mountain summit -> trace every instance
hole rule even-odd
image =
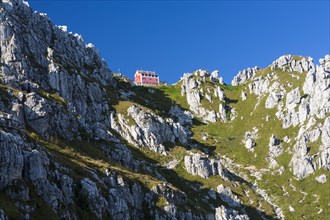
[[[67,32],[66,27],[53,25],[45,14],[33,12],[27,3],[21,0],[1,0],[0,6],[0,219],[199,219],[326,219],[330,214],[329,200],[330,138],[330,55],[325,56],[316,66],[310,57],[284,55],[265,68],[255,67],[240,71],[230,85],[225,85],[217,71],[198,70],[192,73],[186,73],[176,85],[153,87],[133,86],[120,76],[112,73],[92,44],[85,44],[81,36]]]

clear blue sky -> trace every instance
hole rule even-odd
[[[229,84],[238,71],[248,67],[258,66],[265,67],[280,56],[286,54],[293,54],[313,57],[316,64],[321,57],[330,52],[329,46],[330,12],[329,0],[323,1],[201,1],[117,1],[105,0],[101,1],[75,0],[29,0],[30,6],[37,11],[47,13],[49,18],[57,25],[68,25],[68,30],[82,35],[86,43],[93,43],[99,50],[101,55],[106,61],[113,72],[120,70],[123,74],[132,77],[137,68],[156,71],[160,76],[162,80],[171,83],[178,81],[184,72],[191,72],[197,69],[206,69],[210,71],[218,69],[225,82]]]

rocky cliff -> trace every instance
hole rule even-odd
[[[230,85],[225,85],[217,71],[198,70],[184,75],[176,85],[151,88],[131,86],[121,75],[112,74],[108,67],[92,44],[86,44],[80,35],[68,33],[66,26],[55,26],[45,14],[33,12],[27,2],[20,0],[1,0],[0,6],[0,219],[206,219],[261,219],[324,218],[329,215],[329,195],[324,192],[329,188],[330,147],[330,55],[321,60],[316,66],[311,58],[287,55],[281,57],[265,68],[249,68],[239,72]]]

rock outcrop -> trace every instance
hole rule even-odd
[[[233,208],[237,208],[241,206],[241,203],[237,196],[233,194],[231,190],[229,190],[231,189],[226,187],[221,184],[217,188],[218,195],[220,196],[221,200],[227,203],[228,203],[229,206]]]
[[[193,175],[198,175],[204,178],[207,178],[212,175],[220,175],[223,179],[227,179],[226,175],[226,171],[222,164],[221,164],[220,160],[216,159],[211,159],[204,155],[204,156],[200,154],[192,154],[184,157],[184,162],[185,168],[187,172]]]
[[[257,67],[252,67],[254,68],[248,68],[238,72],[238,73],[234,78],[231,83],[233,86],[237,86],[243,84],[250,79],[255,76],[255,75],[259,70],[261,68]]]
[[[111,119],[112,122],[111,127],[116,131],[126,140],[132,144],[136,146],[140,147],[144,146],[155,152],[161,153],[165,153],[166,150],[164,144],[169,142],[174,144],[178,142],[182,144],[187,144],[188,142],[189,132],[179,123],[174,122],[173,119],[169,118],[165,119],[153,113],[144,110],[136,105],[133,105],[127,109],[127,116],[131,117],[134,121],[134,124],[132,125],[126,120],[124,115],[120,114],[117,115],[117,123],[113,116]],[[187,119],[190,123],[191,118]],[[180,120],[185,120],[184,118]]]
[[[239,214],[236,210],[232,209],[225,208],[224,206],[219,206],[221,207],[216,208],[216,214],[215,219],[218,220],[228,220],[232,219],[241,220],[249,220],[250,218],[245,214]]]
[[[284,150],[282,146],[281,145],[281,140],[277,138],[273,135],[270,137],[269,148],[269,157],[267,158],[269,162],[269,166],[270,168],[274,168],[278,166],[278,164],[275,159],[276,158],[280,156],[283,152]]]
[[[209,110],[204,108],[201,104],[202,94],[200,90],[198,88],[202,81],[196,80],[196,78],[192,76],[194,75],[192,74],[184,74],[183,79],[182,77],[181,95],[186,95],[186,99],[191,111],[204,120],[210,122],[216,122],[217,118],[216,112],[213,110]],[[200,75],[205,78],[208,74],[207,72],[201,71],[200,70]],[[195,73],[198,74],[198,72]]]
[[[80,210],[94,218],[101,219],[108,214],[113,219],[138,219],[153,218],[158,214],[165,215],[166,211],[157,209],[153,202],[158,195],[149,190],[142,190],[144,184],[125,180],[114,172],[102,172],[97,166],[116,164],[136,171],[148,167],[145,172],[151,172],[150,166],[138,160],[133,160],[130,150],[112,131],[113,110],[109,107],[112,100],[109,91],[115,91],[116,85],[107,66],[92,44],[85,44],[81,36],[67,32],[67,28],[53,25],[45,14],[34,13],[26,2],[20,0],[0,1],[0,148],[0,188],[11,199],[23,218],[28,219],[41,208],[36,197],[43,200],[42,206],[48,206],[52,212],[48,215],[66,219],[76,219],[81,217]],[[184,112],[185,118],[180,115],[177,123],[170,119],[164,119],[134,106],[128,110],[129,116],[136,119],[136,128],[143,132],[143,143],[153,148],[166,142],[186,144],[190,132],[179,123],[190,125],[192,118],[191,114]],[[89,153],[99,155],[102,151],[103,159],[94,159],[83,150],[83,144],[94,143]],[[0,219],[7,219],[6,213],[1,208]],[[145,206],[149,211],[143,212]],[[201,219],[206,214],[200,214]],[[211,216],[215,213],[206,213]],[[139,139],[131,139],[138,142]],[[176,109],[175,114],[180,110]]]
[[[316,199],[308,205],[318,208],[317,215],[324,218],[325,199],[319,189],[307,193],[293,186],[294,182],[306,178],[308,183],[315,183],[321,190],[326,186],[330,164],[330,55],[321,60],[319,65],[315,65],[312,59],[288,55],[282,56],[265,69],[249,68],[239,72],[232,83],[235,87],[225,85],[217,70],[210,73],[202,69],[183,76],[181,86],[173,86],[170,92],[163,88],[147,88],[135,87],[123,76],[114,77],[104,61],[92,44],[86,44],[80,35],[69,33],[67,27],[53,25],[46,15],[33,11],[24,0],[1,0],[0,5],[0,188],[1,192],[0,219],[31,219],[49,215],[49,218],[60,219],[225,219],[274,218],[284,219],[286,213],[293,218],[306,215],[308,219],[317,216],[302,211],[305,197],[312,196]],[[292,193],[302,195],[301,201],[294,200],[283,208],[281,203]],[[159,104],[158,95],[162,97],[161,109],[151,107]],[[299,187],[310,190],[302,180]],[[258,187],[263,180],[265,190]],[[246,118],[245,108],[251,110]],[[143,91],[153,98],[142,96]],[[284,173],[286,178],[276,178]],[[252,111],[251,103],[255,105]]]
[[[186,73],[181,79],[181,95],[185,96],[190,109],[196,116],[200,118],[206,123],[212,122],[213,123],[217,121],[227,122],[230,118],[227,118],[227,113],[235,110],[230,108],[227,104],[227,99],[223,89],[217,84],[224,85],[224,83],[216,83],[214,87],[206,87],[206,90],[202,89],[203,85],[207,85],[207,81],[206,77],[209,76],[209,72],[202,70],[198,70],[194,73]],[[214,103],[218,103],[219,107],[219,111],[218,112],[213,109],[209,109],[209,107],[204,107],[203,103],[203,99],[207,100],[211,105]],[[214,81],[211,74],[210,78],[211,82],[215,82]],[[234,116],[230,119],[234,119]]]

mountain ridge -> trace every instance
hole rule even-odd
[[[34,13],[23,0],[11,0],[0,2],[0,172],[0,219],[23,218],[77,219],[81,218],[114,219],[278,219],[325,217],[329,215],[329,195],[324,193],[329,185],[330,153],[330,112],[329,89],[330,55],[321,60],[319,65],[315,65],[310,58],[284,55],[264,69],[252,68],[242,71],[233,79],[235,86],[225,85],[217,73],[200,70],[184,75],[176,85],[156,87],[133,87],[120,77],[112,74],[92,44],[85,44],[80,36],[67,33],[65,28],[53,25],[44,14]]]

